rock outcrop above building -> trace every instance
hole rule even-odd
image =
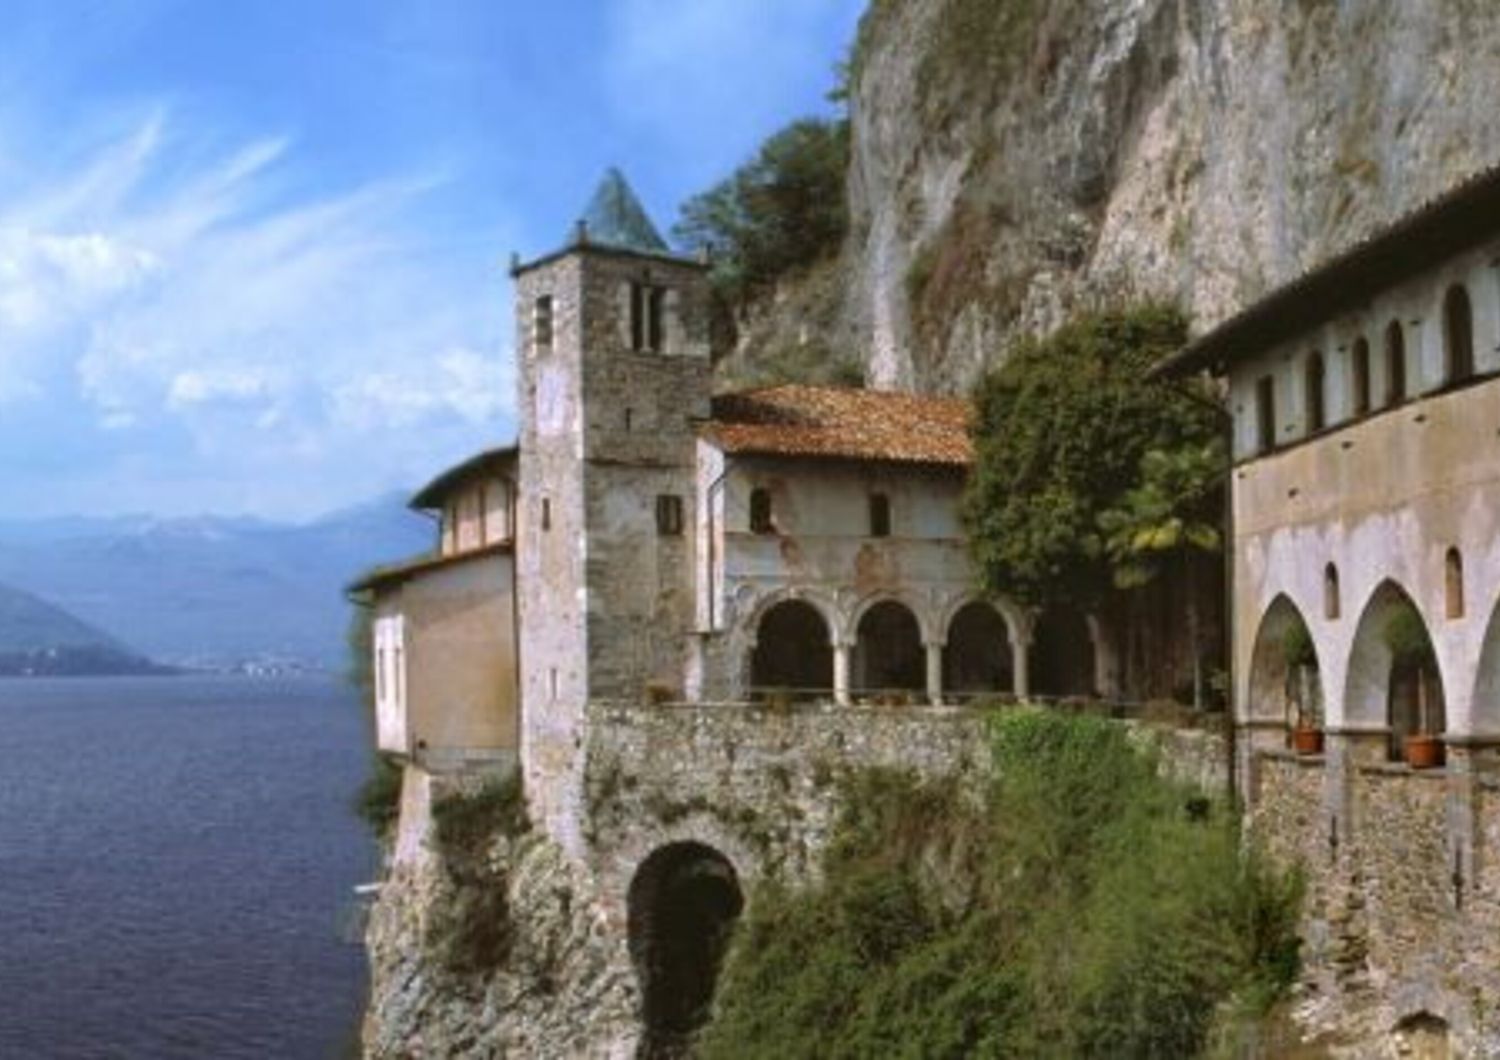
[[[875,0],[862,26],[851,77],[850,235],[844,251],[844,327],[867,357],[866,374],[873,385],[955,392],[1001,355],[1013,333],[1048,330],[1075,307],[1128,295],[1177,299],[1201,331],[1500,157],[1500,11],[1479,0],[1447,0],[1426,4],[1337,3],[1319,0]]]

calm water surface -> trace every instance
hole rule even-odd
[[[320,1058],[338,1057],[358,1021],[366,977],[362,950],[339,936],[353,885],[374,877],[376,855],[348,806],[366,763],[364,720],[351,692],[331,679],[180,678],[0,680],[0,1058]]]

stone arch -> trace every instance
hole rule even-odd
[[[1301,719],[1311,724],[1321,724],[1324,701],[1321,662],[1315,641],[1303,614],[1286,594],[1275,597],[1262,616],[1253,647],[1248,686],[1248,699],[1244,712],[1247,719],[1281,720],[1290,728]]]
[[[738,874],[729,859],[715,848],[696,841],[678,841],[657,848],[641,862],[628,887],[626,901],[628,949],[640,984],[645,1035],[643,1055],[677,1055],[709,1018],[717,978],[733,927],[745,905]]]
[[[1394,580],[1388,579],[1375,588],[1363,610],[1356,628],[1349,658],[1343,701],[1347,723],[1363,727],[1387,726],[1390,734],[1388,750],[1392,758],[1402,757],[1404,738],[1417,732],[1440,735],[1446,727],[1444,684],[1438,659],[1426,621],[1412,596]]]
[[[833,687],[833,653],[834,629],[826,610],[811,599],[800,595],[777,594],[762,603],[750,616],[748,646],[748,684],[752,692],[773,689],[784,689],[811,692],[831,691]]]
[[[889,595],[871,598],[854,610],[850,626],[854,642],[852,660],[852,684],[856,691],[888,691],[921,692],[925,687],[925,645],[929,639],[917,611],[899,597]]]
[[[1444,296],[1443,310],[1444,364],[1445,371],[1444,382],[1450,384],[1460,382],[1472,376],[1475,369],[1473,315],[1471,303],[1466,287],[1459,283],[1449,287]]]
[[[944,690],[962,694],[1016,691],[1013,649],[1017,639],[1010,619],[993,602],[980,598],[971,598],[951,610],[946,617],[942,664]]]
[[[1089,696],[1096,692],[1098,679],[1093,627],[1087,615],[1079,609],[1068,605],[1050,605],[1035,615],[1029,652],[1030,692],[1038,696],[1063,697]]]
[[[1491,611],[1480,646],[1474,681],[1469,728],[1475,735],[1500,736],[1500,600],[1497,601]]]

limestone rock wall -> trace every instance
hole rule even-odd
[[[851,232],[845,251],[845,319],[874,383],[949,391],[963,388],[1018,332],[1047,330],[1075,307],[1125,294],[1179,298],[1202,330],[1500,156],[1500,8],[1481,0],[1393,3],[1371,0],[873,0],[856,49],[852,99]]]

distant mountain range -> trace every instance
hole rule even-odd
[[[56,675],[145,674],[165,672],[166,668],[154,664],[103,631],[29,593],[0,584],[0,676]]]
[[[371,565],[425,551],[434,544],[433,523],[405,508],[405,495],[394,494],[302,524],[283,524],[244,518],[155,519],[142,516],[0,521],[0,584],[30,593],[69,613],[61,617],[93,628],[115,647],[126,644],[160,662],[192,667],[291,666],[338,668],[346,661],[345,633],[350,613],[342,586]]]

